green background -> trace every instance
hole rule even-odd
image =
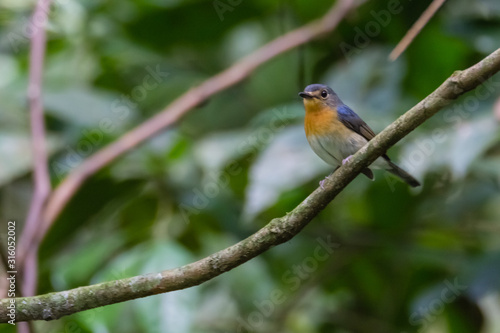
[[[396,14],[388,12],[391,1],[369,1],[347,16],[335,32],[267,62],[244,81],[215,96],[173,126],[97,173],[85,183],[54,225],[41,247],[39,294],[183,266],[233,244],[259,229],[273,218],[285,215],[307,196],[332,169],[309,149],[302,126],[304,111],[297,93],[310,83],[326,83],[378,133],[441,84],[452,72],[472,65],[500,46],[500,6],[498,0],[448,1],[395,63],[386,57],[431,1],[401,0]],[[39,332],[342,332],[454,332],[500,332],[500,128],[500,78],[497,74],[485,87],[465,95],[389,150],[390,157],[424,183],[416,191],[378,170],[374,183],[360,175],[296,238],[201,286],[79,313],[51,322],[35,322]],[[44,97],[52,182],[55,187],[80,161],[158,112],[185,91],[222,70],[265,43],[326,13],[332,2],[319,0],[259,1],[144,0],[126,1],[60,1],[56,1],[51,9],[44,77]],[[22,226],[32,191],[29,123],[26,95],[29,41],[24,36],[34,1],[12,0],[0,2],[0,221],[15,219]],[[340,46],[348,44],[354,49],[347,55]],[[14,332],[11,326],[1,325],[0,332]],[[150,71],[163,73],[153,80]],[[231,9],[220,13],[221,3]]]

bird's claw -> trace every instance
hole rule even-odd
[[[320,187],[323,189],[324,189],[324,184],[327,179],[328,179],[331,174],[327,176],[325,178],[319,182]]]
[[[342,165],[343,165],[349,162],[352,157],[352,155],[349,156],[342,160]]]

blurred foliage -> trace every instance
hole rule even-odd
[[[497,0],[458,0],[446,3],[397,62],[388,62],[387,55],[431,1],[369,1],[347,17],[336,32],[268,62],[245,81],[221,93],[170,128],[92,177],[71,201],[41,247],[39,294],[176,267],[203,257],[243,239],[275,217],[284,215],[311,193],[330,170],[308,147],[302,128],[303,109],[297,93],[312,82],[327,83],[378,132],[437,87],[453,71],[470,66],[500,46],[500,6]],[[498,74],[478,92],[471,92],[412,133],[388,153],[425,184],[414,191],[379,170],[373,183],[360,175],[298,237],[199,287],[82,312],[53,322],[35,322],[39,332],[385,332],[500,333],[500,245],[500,133],[493,107],[500,94]],[[51,11],[44,85],[52,181],[55,186],[86,157],[157,112],[183,92],[281,34],[321,16],[332,4],[321,0],[246,1],[178,0],[92,1],[56,0]],[[31,158],[26,97],[29,17],[34,1],[7,0],[0,2],[0,219],[24,221],[31,194]],[[382,17],[395,2],[400,12]],[[345,55],[339,45],[343,42],[354,47]],[[3,324],[1,332],[14,332],[14,328]]]

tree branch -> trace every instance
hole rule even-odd
[[[34,190],[29,210],[19,244],[19,257],[24,259],[18,260],[19,270],[23,272],[22,279],[22,290],[24,295],[29,296],[34,295],[36,291],[37,281],[37,250],[29,251],[30,245],[30,241],[37,232],[42,221],[41,217],[47,199],[51,191],[50,178],[48,167],[48,158],[45,137],[45,129],[42,96],[43,71],[46,42],[45,21],[47,23],[50,1],[45,0],[39,0],[33,13],[31,21],[35,26],[36,31],[32,37],[31,42],[29,65],[29,70],[28,97],[30,110],[31,137],[33,152],[33,158],[34,170],[33,174],[34,182]],[[27,257],[31,257],[27,260],[23,260]]]
[[[412,26],[390,54],[389,57],[390,60],[395,61],[406,49],[410,45],[413,40],[434,15],[437,11],[444,3],[447,0],[434,0],[422,14],[416,22]]]
[[[475,65],[463,71],[457,71],[432,93],[386,128],[353,156],[349,163],[339,168],[324,184],[324,189],[318,188],[292,211],[283,217],[274,219],[267,225],[246,239],[234,245],[193,263],[174,269],[84,287],[32,297],[16,298],[17,312],[16,321],[33,320],[52,320],[67,315],[97,307],[162,293],[183,289],[198,285],[234,268],[255,257],[272,247],[288,241],[296,235],[343,189],[366,167],[398,141],[455,99],[478,86],[491,76],[500,70],[500,48],[490,55]],[[0,323],[9,321],[7,309],[10,299],[3,299],[0,308]]]
[[[118,139],[100,150],[86,160],[68,175],[66,179],[55,189],[48,200],[46,208],[43,214],[43,222],[36,233],[27,242],[33,248],[37,248],[52,224],[72,197],[87,178],[125,153],[147,140],[174,123],[191,110],[215,94],[226,89],[248,77],[254,70],[271,59],[298,46],[306,43],[334,29],[348,12],[359,4],[354,0],[339,0],[322,18],[290,32],[270,42],[217,75],[207,80],[199,86],[188,91],[179,97],[163,110],[137,127],[126,133]]]

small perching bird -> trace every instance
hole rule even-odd
[[[314,152],[327,163],[337,168],[348,161],[350,157],[375,136],[373,131],[355,112],[342,102],[335,92],[328,86],[320,84],[313,84],[306,87],[304,91],[299,93],[303,100],[306,113],[305,118],[305,130],[307,139]],[[384,169],[397,176],[411,186],[416,187],[421,185],[415,178],[392,162],[385,153],[372,163],[371,167]],[[361,172],[370,179],[374,179],[373,172],[367,168]]]

